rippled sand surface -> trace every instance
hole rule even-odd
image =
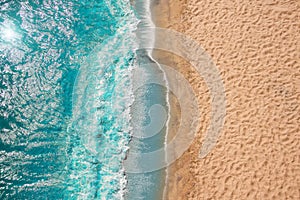
[[[167,199],[266,199],[299,199],[300,171],[300,125],[300,1],[236,1],[206,1],[194,0],[188,1],[162,0],[152,8],[156,14],[156,22],[158,26],[170,28],[181,32],[193,38],[211,55],[221,74],[225,86],[227,111],[224,127],[216,146],[210,154],[203,159],[198,159],[198,154],[210,120],[210,105],[211,101],[208,90],[203,80],[187,62],[174,56],[160,56],[171,64],[187,78],[198,95],[199,105],[202,109],[200,129],[193,143],[187,152],[169,168],[169,175]],[[173,133],[175,130],[174,125],[180,112],[176,111],[176,105],[173,105]]]

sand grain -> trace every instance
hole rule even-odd
[[[192,69],[187,62],[173,55],[165,56],[161,55],[167,64],[171,64],[186,77],[197,92],[201,110],[201,127],[194,142],[187,152],[169,168],[169,177],[167,199],[174,200],[189,199],[193,200],[204,199],[300,199],[300,65],[300,5],[299,1],[248,0],[220,1],[207,0],[203,1],[197,0],[182,1],[174,0],[167,1],[163,0],[153,8],[157,16],[155,20],[158,26],[170,28],[181,32],[193,38],[209,53],[219,69],[225,85],[227,104],[227,113],[224,128],[216,146],[208,156],[199,160],[198,155],[205,132],[209,123],[210,104],[209,93],[202,78]],[[171,134],[175,134],[175,128],[173,128]]]

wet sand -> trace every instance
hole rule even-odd
[[[215,148],[203,159],[199,159],[198,155],[210,121],[211,107],[211,101],[209,91],[203,79],[187,61],[167,52],[156,51],[154,56],[159,62],[171,66],[184,75],[196,93],[201,111],[200,127],[194,141],[188,150],[174,163],[168,169],[167,188],[165,192],[165,198],[170,200],[193,199],[300,199],[300,51],[300,1],[232,1],[168,0],[160,0],[153,5],[154,20],[157,26],[172,29],[185,34],[198,42],[212,58],[219,70],[225,87],[226,95],[226,116],[224,126]],[[175,97],[170,94],[172,117],[170,121],[169,141],[176,133],[181,112]]]

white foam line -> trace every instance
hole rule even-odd
[[[171,108],[169,98],[169,85],[167,80],[166,73],[161,66],[152,56],[153,50],[151,50],[153,49],[149,50],[148,55],[159,67],[159,69],[163,72],[164,80],[166,84],[167,88],[166,96],[166,100],[168,109],[168,116],[166,124],[166,131],[164,143],[165,155],[165,161],[167,164],[167,142],[169,129],[169,125],[171,114]],[[152,19],[151,4],[151,0],[147,0],[145,4],[146,4],[147,12],[150,16],[149,15],[149,20],[151,27],[156,27]],[[163,199],[165,199],[166,191],[167,187],[168,175],[168,168],[167,166],[165,170],[166,174],[165,181],[163,192]],[[155,32],[151,34],[153,34],[153,42],[152,47],[155,47]]]

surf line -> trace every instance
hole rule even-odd
[[[161,67],[160,63],[155,60],[152,56],[153,52],[153,49],[155,46],[155,37],[156,39],[155,30],[155,24],[153,21],[151,9],[151,0],[147,0],[145,3],[145,6],[146,12],[148,15],[147,20],[148,18],[149,28],[154,28],[150,30],[153,30],[151,34],[152,38],[151,45],[152,49],[151,49],[147,51],[148,53],[149,58],[158,66],[159,70],[161,70],[163,74],[164,81],[166,85],[166,102],[168,111],[167,120],[165,125],[166,127],[166,131],[164,141],[165,163],[166,161],[166,164],[168,159],[167,156],[167,141],[169,133],[169,126],[171,115],[171,109],[169,97],[170,91],[169,85],[166,74],[165,70]],[[163,192],[163,199],[165,199],[167,187],[168,177],[168,167],[166,167],[165,172],[165,182]]]

